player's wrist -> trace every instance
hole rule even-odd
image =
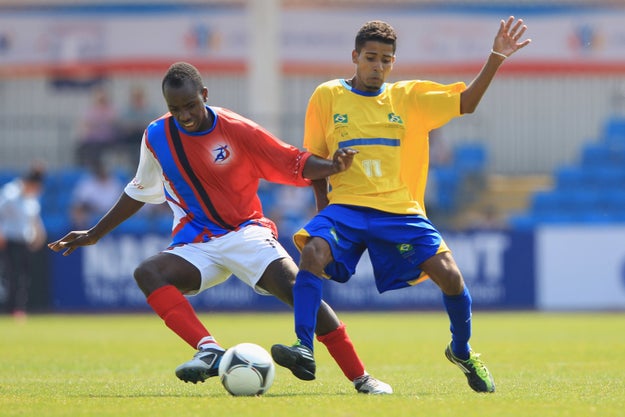
[[[490,52],[492,54],[502,58],[504,61],[508,56],[503,53],[496,51],[493,49],[491,49]]]

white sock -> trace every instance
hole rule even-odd
[[[226,350],[220,346],[212,336],[205,336],[207,337],[202,338],[198,344],[197,346],[198,350],[203,350],[209,348],[220,350]]]

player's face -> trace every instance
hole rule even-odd
[[[173,87],[169,85],[164,86],[163,94],[169,110],[177,122],[188,132],[199,132],[207,130],[211,127],[213,121],[209,119],[209,113],[205,106],[207,98],[207,90],[205,86],[199,91],[195,88],[191,82],[186,82],[180,87]]]
[[[362,91],[374,92],[380,89],[393,67],[395,61],[395,57],[392,45],[375,41],[369,41],[364,44],[359,54],[355,49],[352,53],[352,59],[354,64],[356,64],[356,77],[354,78],[352,87]]]

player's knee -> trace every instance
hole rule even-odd
[[[439,286],[443,293],[450,296],[457,295],[463,292],[464,286],[464,281],[461,274],[457,268],[451,268],[444,274],[442,274],[441,278],[438,283]]]
[[[153,269],[148,264],[143,263],[138,266],[134,271],[133,275],[136,282],[138,286],[141,290],[146,296],[152,293],[153,291],[162,286],[162,282],[159,280],[157,275]]]
[[[325,267],[331,260],[331,254],[329,246],[323,239],[313,238],[302,248],[299,269],[310,271],[316,275],[321,275]]]

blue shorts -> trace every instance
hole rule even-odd
[[[428,278],[419,267],[425,261],[438,253],[449,251],[439,232],[426,217],[418,215],[396,214],[363,207],[336,204],[328,206],[320,212],[305,226],[294,234],[295,245],[301,250],[309,237],[321,237],[329,244],[334,260],[325,269],[328,278],[340,282],[347,282],[355,272],[355,268],[366,248],[371,260],[377,289],[380,293],[414,285]]]

